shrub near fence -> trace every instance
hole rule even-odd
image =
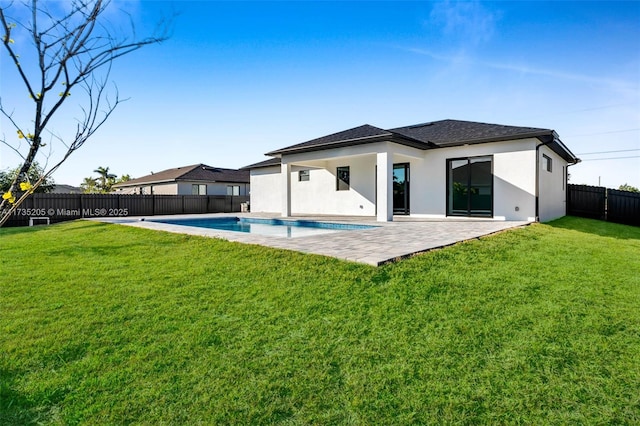
[[[240,212],[241,204],[250,201],[248,196],[165,195],[131,195],[109,194],[46,194],[36,193],[27,199],[17,210],[5,226],[25,226],[29,224],[29,219],[34,217],[49,218],[50,223],[54,223],[82,218],[101,217],[149,216],[160,215]]]
[[[640,193],[637,193],[584,185],[568,185],[567,214],[575,216],[584,217],[631,225],[640,226]]]

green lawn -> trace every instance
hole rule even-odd
[[[428,253],[392,265],[376,268],[327,258],[229,242],[83,221],[38,228],[0,229],[0,424],[402,424],[640,424],[640,228],[566,217],[549,224],[537,224]]]

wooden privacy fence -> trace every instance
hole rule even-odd
[[[22,226],[29,225],[30,219],[37,218],[36,221],[47,221],[54,223],[82,218],[99,217],[117,217],[185,214],[218,213],[240,212],[242,203],[249,203],[249,196],[218,196],[196,195],[130,195],[108,194],[46,194],[36,193],[23,202],[6,224],[8,226]]]
[[[568,185],[567,206],[567,214],[571,215],[596,219],[625,224],[640,226],[640,193],[637,193],[584,185]]]

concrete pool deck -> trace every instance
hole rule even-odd
[[[377,226],[370,229],[343,231],[322,235],[316,235],[294,238],[287,238],[176,225],[147,221],[141,221],[139,217],[100,218],[88,219],[110,223],[117,223],[142,228],[200,236],[220,238],[231,241],[265,246],[327,256],[377,266],[402,259],[420,253],[513,228],[531,224],[524,221],[500,221],[462,218],[426,219],[402,216],[395,216],[393,222],[376,222],[374,217],[330,216],[296,216],[282,219],[299,219],[340,223],[350,223]],[[252,213],[228,213],[218,214],[155,216],[148,218],[156,220],[166,218],[248,217],[261,218],[281,218],[275,215]]]

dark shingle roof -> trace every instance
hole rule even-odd
[[[370,143],[383,140],[392,140],[400,138],[407,145],[419,145],[420,148],[423,144],[408,136],[404,136],[379,128],[367,124],[350,129],[325,136],[278,150],[270,152],[266,154],[271,156],[283,153],[302,152],[306,152],[343,146],[351,146],[361,144]]]
[[[268,167],[272,166],[276,166],[281,164],[281,159],[279,158],[272,158],[256,163],[242,167],[240,170],[248,170],[252,169]]]
[[[425,150],[429,149],[492,142],[530,138],[537,138],[544,143],[569,162],[580,161],[562,143],[553,130],[540,128],[513,126],[447,119],[438,121],[396,128],[387,130],[368,125],[361,126],[270,152],[265,155],[274,156],[313,151],[384,141],[389,141]],[[252,165],[246,168],[254,168]]]
[[[553,131],[548,129],[512,126],[455,120],[448,119],[434,122],[396,128],[390,131],[419,140],[426,143],[429,142],[439,147],[452,146],[464,144],[517,139],[552,135]]]
[[[79,194],[83,192],[83,188],[65,184],[55,184],[53,190],[49,193],[62,194]]]
[[[249,170],[241,170],[212,167],[204,164],[192,165],[165,170],[115,185],[113,187],[122,187],[144,184],[179,181],[196,181],[219,182],[249,183]]]
[[[229,169],[225,168],[213,167],[202,164],[199,165],[176,180],[190,180],[224,182],[245,183],[249,183],[249,172],[245,170]]]

